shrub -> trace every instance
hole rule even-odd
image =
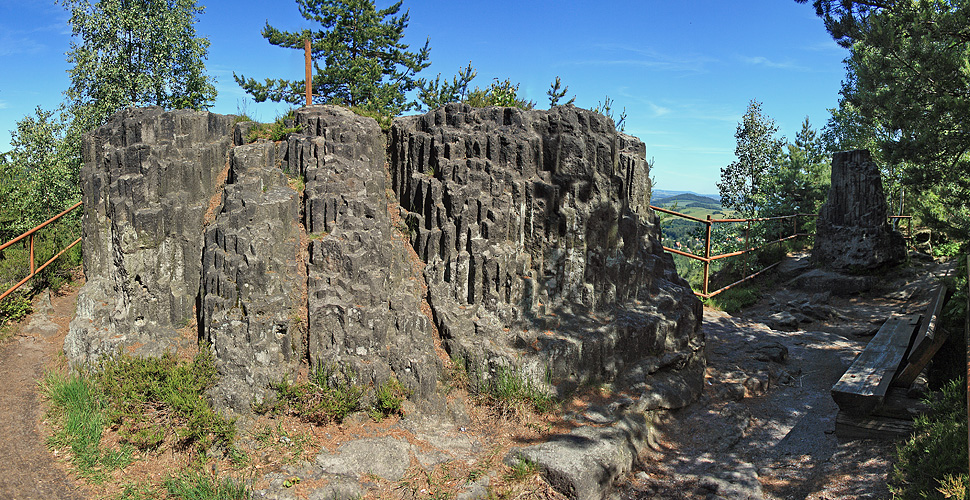
[[[946,494],[965,489],[968,482],[966,470],[968,459],[967,441],[966,388],[964,380],[953,380],[942,389],[937,398],[929,398],[930,413],[917,417],[914,423],[914,435],[897,449],[897,462],[890,478],[890,489],[896,499],[937,499],[950,498]]]
[[[234,421],[218,414],[207,402],[204,393],[215,381],[216,371],[213,359],[208,349],[203,347],[190,363],[181,362],[169,352],[159,358],[143,358],[122,354],[102,359],[93,378],[103,392],[108,403],[107,411],[109,422],[118,426],[120,435],[124,441],[140,449],[153,449],[159,447],[167,437],[174,437],[178,446],[182,448],[194,447],[200,457],[215,444],[229,450],[235,435]]]

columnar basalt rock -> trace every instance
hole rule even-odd
[[[308,261],[308,314],[309,332],[307,357],[315,364],[350,366],[361,379],[377,384],[394,374],[418,399],[432,396],[442,364],[435,352],[430,319],[422,311],[423,293],[421,271],[412,260],[408,243],[393,226],[389,212],[383,135],[374,120],[362,118],[343,108],[327,106],[312,106],[296,111],[296,121],[305,133],[290,136],[287,143],[287,168],[305,179],[304,204],[304,223],[309,234]]]
[[[832,162],[831,185],[827,199],[820,211],[812,257],[813,264],[841,271],[862,272],[900,263],[906,259],[906,246],[902,235],[892,229],[887,217],[888,211],[879,169],[866,149],[835,153]]]
[[[350,367],[360,382],[378,384],[394,376],[419,400],[434,400],[444,353],[436,350],[435,325],[447,352],[472,364],[479,381],[510,368],[565,389],[591,380],[613,380],[644,394],[638,409],[683,406],[700,392],[704,363],[700,305],[659,244],[659,221],[649,208],[650,185],[644,145],[633,137],[618,134],[605,116],[568,106],[542,111],[450,105],[427,115],[396,119],[388,146],[376,122],[335,106],[313,106],[298,110],[293,121],[303,129],[283,142],[242,145],[242,126],[231,127],[231,117],[191,111],[127,110],[86,138],[85,188],[85,268],[88,277],[65,348],[72,363],[91,361],[120,347],[153,356],[176,347],[179,329],[197,318],[198,330],[188,334],[210,344],[221,378],[211,394],[219,406],[244,411],[267,394],[269,383],[296,375],[303,360],[315,366]]]
[[[79,293],[77,312],[65,342],[65,350],[72,363],[89,362],[124,345],[142,354],[157,355],[174,348],[179,338],[175,330],[195,320],[194,308],[200,290],[203,218],[211,197],[221,189],[219,177],[226,165],[226,153],[230,145],[232,117],[188,110],[165,112],[160,108],[130,109],[115,114],[109,123],[86,136],[81,180],[84,204],[83,225],[84,267],[87,281]]]
[[[287,179],[277,164],[275,145],[269,141],[233,148],[230,153],[230,166],[222,198],[212,223],[205,229],[205,244],[202,254],[202,304],[200,321],[202,338],[211,345],[220,377],[214,392],[218,406],[245,409],[255,400],[261,400],[265,389],[269,384],[295,375],[304,356],[305,335],[304,314],[306,274],[301,243],[300,210],[300,195],[288,186]]]
[[[514,108],[472,108],[466,105],[452,104],[426,115],[396,119],[391,131],[390,158],[392,186],[399,197],[417,254],[425,261],[429,295],[439,331],[450,353],[494,372],[513,366],[567,388],[593,380],[615,380],[622,371],[629,372],[623,381],[646,388],[653,384],[684,389],[664,401],[689,402],[700,390],[704,360],[700,331],[701,306],[659,243],[659,223],[649,207],[650,181],[643,142],[616,132],[611,121],[599,114],[566,105],[547,111],[525,111]],[[668,374],[677,372],[672,384]]]

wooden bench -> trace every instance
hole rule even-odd
[[[894,315],[885,322],[863,351],[833,387],[831,393],[840,410],[836,420],[836,433],[841,437],[908,437],[912,430],[912,419],[925,409],[920,401],[907,397],[906,392],[942,345],[946,336],[945,331],[936,329],[947,293],[946,286],[940,285],[931,292],[931,301],[923,315]]]

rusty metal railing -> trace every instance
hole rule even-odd
[[[653,210],[705,224],[704,256],[701,256],[664,246],[665,251],[703,262],[703,290],[694,292],[698,297],[707,298],[715,296],[739,284],[754,278],[768,270],[778,265],[780,261],[770,265],[758,271],[715,291],[709,291],[710,279],[710,265],[714,261],[748,254],[782,242],[805,236],[810,236],[811,233],[798,233],[798,219],[802,217],[817,217],[817,214],[797,214],[784,216],[760,218],[734,218],[714,219],[709,215],[704,219],[650,205]],[[744,240],[744,246],[742,250],[715,255],[711,255],[712,226],[717,223],[745,223]],[[792,221],[792,231],[790,235],[779,234],[777,239],[752,247],[750,241],[751,223],[788,219]]]
[[[1,251],[28,237],[30,271],[29,275],[5,291],[0,296],[0,300],[2,300],[39,273],[50,264],[80,242],[82,238],[79,237],[40,266],[36,266],[35,254],[34,235],[40,230],[51,224],[67,214],[81,206],[83,202],[79,202],[34,228],[1,245],[0,250]]]

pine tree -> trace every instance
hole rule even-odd
[[[416,102],[407,100],[406,93],[416,88],[419,82],[414,76],[429,65],[430,50],[428,40],[418,52],[409,51],[409,46],[402,42],[409,20],[408,12],[398,17],[402,4],[401,0],[385,9],[377,10],[372,0],[297,0],[301,16],[320,25],[321,29],[296,32],[280,31],[267,23],[261,34],[274,46],[303,50],[305,39],[311,39],[311,53],[315,72],[312,78],[313,90],[326,101],[394,115],[416,107]],[[263,84],[252,78],[234,74],[235,81],[258,102],[269,100],[297,104],[303,101],[304,81],[267,78]]]

